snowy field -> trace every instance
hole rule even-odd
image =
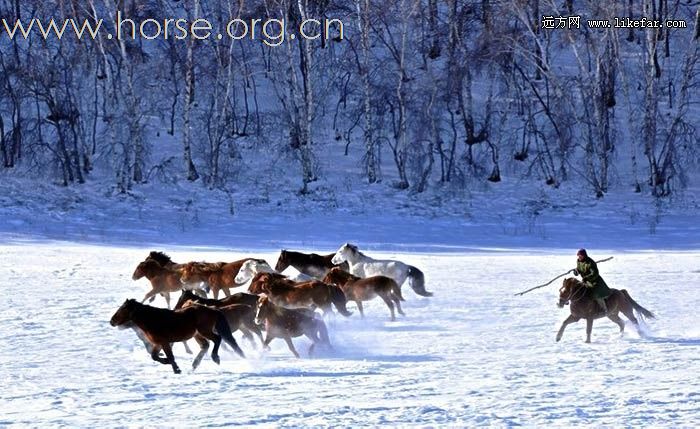
[[[141,298],[148,289],[147,280],[131,281],[131,273],[151,248],[86,245],[62,242],[19,242],[5,239],[0,246],[0,268],[5,306],[0,315],[0,426],[195,426],[250,425],[297,427],[304,426],[514,426],[697,426],[700,422],[700,327],[698,323],[700,256],[697,252],[592,252],[593,258],[615,257],[599,267],[611,287],[626,288],[634,299],[659,316],[646,324],[646,337],[640,337],[630,325],[622,338],[611,321],[596,320],[591,344],[585,344],[585,322],[570,325],[559,344],[553,339],[568,310],[555,307],[559,282],[518,298],[513,293],[537,285],[573,267],[574,254],[556,250],[441,253],[369,253],[373,256],[398,258],[422,268],[434,298],[421,298],[404,286],[406,316],[392,323],[387,308],[378,300],[365,305],[366,318],[337,316],[328,322],[334,351],[307,358],[307,339],[294,340],[303,359],[294,359],[282,340],[274,340],[271,351],[263,353],[235,335],[249,357],[243,360],[224,348],[220,367],[206,357],[196,372],[189,370],[192,359],[179,344],[173,350],[183,373],[175,376],[169,367],[152,361],[133,332],[110,327],[109,319],[125,298]],[[233,260],[246,256],[263,257],[274,264],[277,252],[163,247],[175,260]],[[166,305],[160,296],[153,304]]]

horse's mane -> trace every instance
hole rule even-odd
[[[575,278],[575,277],[571,277],[569,278],[565,278],[564,281],[565,284],[573,284],[573,286],[581,287],[585,287],[585,284],[581,281]]]
[[[189,267],[193,273],[202,274],[206,274],[218,271],[220,271],[226,263],[222,262],[211,263],[205,262],[190,262]]]
[[[172,259],[165,253],[160,251],[151,251],[148,256],[147,259],[151,259],[157,261],[160,265],[164,265],[173,263]]]
[[[348,280],[355,281],[359,280],[361,278],[350,273],[338,267],[334,267],[328,272],[327,276],[331,277],[336,276],[340,276],[343,280],[347,282]]]
[[[360,251],[358,246],[355,245],[350,243],[346,243],[347,246],[355,253],[359,255],[365,257],[369,257]]]

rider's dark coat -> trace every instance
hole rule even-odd
[[[591,294],[593,298],[606,298],[613,292],[607,285],[599,273],[596,262],[589,257],[587,255],[583,261],[577,261],[577,270],[587,287],[591,288]]]

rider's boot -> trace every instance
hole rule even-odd
[[[603,312],[607,315],[608,313],[608,311],[606,303],[604,298],[596,298],[596,301],[601,308]]]

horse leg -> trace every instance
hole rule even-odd
[[[147,292],[141,302],[142,303],[144,303],[147,299],[151,298],[151,303],[155,297],[159,292],[157,289],[154,288]]]
[[[304,335],[312,341],[312,343],[309,348],[308,351],[309,356],[312,356],[314,350],[317,343],[321,343],[321,340],[317,334],[317,328],[314,323],[314,326],[306,328],[304,334]]]
[[[265,340],[263,342],[263,349],[269,351],[270,349],[269,345],[271,342],[275,337],[268,332],[267,331]]]
[[[206,353],[208,349],[209,345],[208,341],[200,334],[197,334],[193,337],[200,346],[200,350],[194,360],[192,366],[194,371],[199,365],[203,357]]]
[[[394,310],[394,306],[390,298],[387,296],[383,294],[379,296],[384,300],[384,301],[390,310],[391,316],[391,321],[395,321],[396,320]]]
[[[261,344],[264,348],[264,341],[263,337],[262,332],[258,325],[256,325],[254,321],[250,319],[244,319],[243,324],[248,330],[248,331],[253,333],[257,335],[261,342]]]
[[[287,344],[290,351],[294,354],[296,358],[300,358],[300,356],[296,350],[292,341],[291,337],[289,337],[288,335],[284,337],[284,339]]]
[[[186,353],[190,354],[194,354],[188,345],[187,341],[182,341],[182,343],[185,349]]]
[[[167,307],[169,310],[170,308],[170,296],[169,292],[163,292],[162,294],[166,301]]]
[[[200,334],[214,343],[214,346],[212,350],[211,357],[216,364],[220,364],[220,359],[218,353],[218,351],[222,341],[222,338],[220,334],[215,334],[212,330],[211,332],[201,333]]]
[[[153,345],[151,349],[151,356],[153,360],[158,362],[162,364],[168,364],[171,362],[166,358],[164,358],[160,356],[160,352],[161,348],[159,345]]]
[[[230,297],[231,295],[229,289],[226,287],[224,287],[221,289],[224,293],[225,297]]]
[[[587,318],[586,321],[587,321],[586,332],[586,343],[590,343],[592,341],[590,340],[593,324],[593,318]]]
[[[266,347],[265,344],[263,337],[262,332],[260,328],[256,326],[251,327],[253,328],[249,328],[252,332],[256,334],[259,338],[264,349]]]
[[[355,302],[357,306],[359,312],[361,316],[361,318],[364,318],[363,306],[361,301],[360,300],[356,300]]]
[[[244,337],[251,345],[255,347],[255,342],[254,338],[250,329],[249,329],[244,325],[240,325],[238,329],[240,330]]]
[[[400,300],[399,298],[393,295],[391,296],[393,300],[399,314],[403,316],[405,316],[405,314],[403,311],[401,307]]]
[[[624,327],[625,327],[624,323],[621,319],[617,314],[612,314],[612,313],[608,315],[608,318],[618,325],[620,329],[620,330],[621,335],[624,331]]]
[[[182,373],[175,361],[172,349],[169,343],[165,343],[163,346],[163,350],[165,353],[167,358],[171,364],[173,369],[174,373],[178,374]]]
[[[213,298],[218,300],[219,290],[218,286],[213,286],[212,284],[211,289],[213,294]]]
[[[556,342],[560,341],[563,335],[566,326],[579,320],[580,319],[572,315],[569,315],[564,321],[561,326],[556,337]]]

